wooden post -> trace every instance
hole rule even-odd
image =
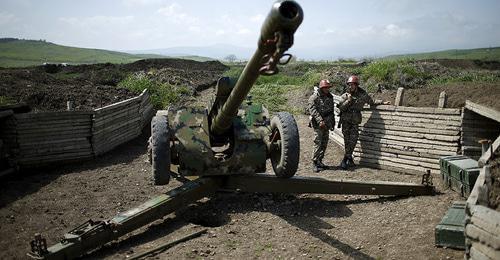
[[[72,101],[67,101],[67,111],[73,111],[74,109],[74,102]]]
[[[404,88],[400,87],[399,87],[397,91],[397,95],[396,96],[394,105],[397,106],[401,106],[403,105],[404,93]]]
[[[440,94],[439,98],[438,107],[441,108],[446,108],[447,106],[447,95],[445,91],[442,91]]]

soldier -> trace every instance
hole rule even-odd
[[[353,74],[347,81],[348,87],[347,92],[342,95],[338,104],[338,108],[340,109],[340,120],[339,125],[341,125],[344,138],[345,150],[345,155],[340,165],[341,168],[345,170],[349,167],[354,167],[355,165],[352,156],[355,147],[358,140],[359,133],[358,126],[361,123],[362,119],[361,111],[366,103],[371,106],[383,104],[390,104],[389,101],[384,102],[380,99],[375,101],[369,96],[365,90],[359,87],[359,78]]]
[[[334,110],[334,103],[332,94],[330,92],[331,83],[328,80],[324,79],[319,82],[319,88],[315,87],[313,92],[308,101],[308,109],[310,113],[310,125],[314,128],[315,134],[313,156],[312,154],[313,166],[313,171],[318,172],[327,167],[322,162],[329,139],[329,130],[334,128],[335,123]]]

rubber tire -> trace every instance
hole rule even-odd
[[[168,127],[167,118],[164,116],[153,116],[151,123],[151,141],[150,145],[151,149],[151,159],[153,180],[155,185],[165,185],[169,183],[170,179],[170,166],[171,162],[170,153],[169,131]]]
[[[276,130],[279,132],[281,140],[281,150],[270,151],[271,162],[276,176],[282,178],[289,178],[295,175],[298,168],[300,149],[300,145],[299,134],[297,124],[293,116],[287,112],[280,112],[272,117],[270,125],[273,134]]]

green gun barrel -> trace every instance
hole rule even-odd
[[[232,121],[237,114],[239,107],[246,97],[259,75],[272,75],[278,72],[276,64],[284,64],[279,60],[283,57],[291,55],[283,53],[293,45],[293,35],[303,20],[303,11],[299,4],[294,1],[286,0],[284,1],[278,1],[274,3],[270,12],[266,18],[262,27],[257,49],[250,60],[247,64],[225,103],[212,120],[210,129],[212,134],[217,135],[222,135],[231,127]]]

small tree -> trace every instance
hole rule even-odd
[[[227,61],[232,63],[236,61],[237,59],[236,55],[232,54],[231,54],[227,56],[226,55],[225,60],[227,60]]]

